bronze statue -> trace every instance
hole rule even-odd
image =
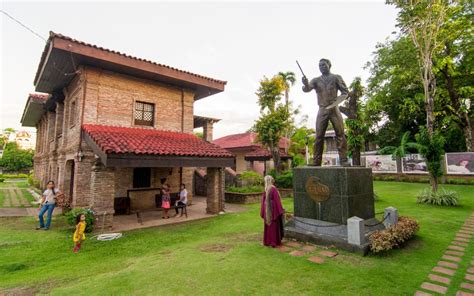
[[[343,119],[337,105],[348,97],[349,91],[340,75],[330,73],[331,64],[328,59],[321,59],[319,62],[319,68],[322,75],[309,81],[303,73],[303,92],[316,91],[319,109],[316,121],[316,136],[314,150],[314,166],[321,166],[325,133],[327,129],[329,120],[332,124],[336,135],[336,142],[339,155],[340,163],[343,167],[349,165],[347,157],[347,144],[344,133],[344,124]],[[342,95],[338,97],[338,89]]]

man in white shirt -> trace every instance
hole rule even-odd
[[[187,195],[188,193],[185,187],[185,184],[181,184],[180,189],[179,196],[179,200],[177,201],[175,206],[176,216],[178,215],[178,209],[181,208],[181,213],[180,217],[184,216],[183,215],[183,211],[184,209],[187,205],[188,200],[187,199]]]

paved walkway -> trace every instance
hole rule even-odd
[[[17,217],[34,216],[34,217],[38,216],[39,210],[39,208],[33,208],[29,207],[31,208],[0,208],[0,217]],[[62,209],[58,207],[56,207],[53,213],[53,217],[54,216],[62,214]]]
[[[307,244],[300,242],[292,240],[288,240],[284,239],[282,245],[276,248],[278,250],[283,253],[287,253],[292,256],[297,257],[301,257],[305,258],[310,262],[316,264],[324,264],[326,261],[326,259],[330,259],[336,257],[339,253],[331,251],[324,247],[311,244]]]
[[[207,206],[206,197],[195,196],[193,199],[193,204],[187,208],[188,217],[178,217],[180,216],[173,217],[176,211],[172,208],[169,212],[170,219],[162,219],[162,211],[160,210],[143,212],[140,215],[142,220],[142,224],[139,223],[136,214],[114,216],[113,224],[113,228],[112,230],[117,232],[136,229],[153,227],[183,223],[217,216],[215,215],[206,214],[206,208]],[[246,208],[242,206],[234,204],[229,204],[225,203],[225,209],[226,213],[240,212],[246,210]],[[101,220],[99,216],[99,220],[97,230],[100,230]]]
[[[441,259],[434,268],[433,268],[426,281],[422,283],[419,290],[415,292],[415,296],[424,296],[445,294],[449,291],[456,291],[456,296],[474,296],[474,256],[468,255],[465,252],[474,234],[474,212],[466,221],[456,235],[456,236],[445,252]],[[459,273],[463,274],[463,279],[459,286],[452,285],[452,278]],[[469,260],[469,266],[466,268],[460,266],[460,262],[464,259]]]
[[[29,207],[33,206],[31,204],[25,196],[24,194],[26,194],[20,188],[16,187],[2,187],[1,186],[0,191],[4,197],[3,204],[0,204],[0,207],[8,208],[11,207],[13,208],[18,207]]]

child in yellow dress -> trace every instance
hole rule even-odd
[[[86,229],[85,215],[83,214],[79,214],[76,218],[76,229],[73,236],[73,240],[75,245],[73,252],[76,253],[80,250],[81,246],[81,242],[85,240],[85,227]]]

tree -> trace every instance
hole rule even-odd
[[[418,150],[419,148],[419,144],[415,142],[410,142],[410,132],[408,131],[403,134],[403,135],[400,141],[400,142],[399,146],[387,146],[379,150],[379,153],[383,155],[390,154],[395,158],[401,158],[405,156],[409,150]]]
[[[350,86],[351,92],[348,100],[345,106],[340,106],[339,108],[341,112],[347,116],[345,122],[347,129],[347,139],[348,149],[350,153],[354,165],[361,165],[361,150],[364,146],[365,142],[364,137],[364,130],[367,129],[363,122],[362,115],[360,111],[361,108],[359,100],[363,93],[363,88],[360,77],[356,77]]]
[[[397,20],[402,32],[408,35],[413,43],[416,50],[418,66],[423,88],[426,117],[426,131],[421,129],[418,137],[428,149],[425,157],[427,161],[430,175],[430,181],[433,193],[437,191],[437,185],[438,173],[437,168],[442,166],[437,154],[429,149],[436,148],[439,143],[444,143],[444,140],[438,132],[435,133],[435,109],[436,79],[434,71],[434,58],[441,48],[447,35],[442,32],[443,26],[448,23],[448,15],[451,7],[448,1],[442,0],[388,0],[387,3],[395,5],[399,10]],[[435,164],[437,160],[439,164]]]
[[[414,45],[408,37],[402,35],[393,40],[389,40],[382,44],[378,44],[372,61],[366,65],[371,74],[368,80],[366,94],[367,99],[363,113],[365,122],[370,125],[370,132],[374,134],[373,140],[382,148],[386,146],[398,146],[401,135],[406,131],[411,131],[412,135],[418,134],[420,126],[425,125],[426,119],[424,109],[424,99],[422,86],[418,81],[419,76]],[[448,152],[458,152],[466,150],[466,129],[462,128],[458,115],[451,111],[453,103],[449,96],[443,76],[440,71],[436,72],[438,83],[435,105],[435,112],[437,116],[435,120],[435,125],[446,138],[444,150]],[[467,93],[474,83],[472,76],[467,74],[468,70],[463,58],[469,52],[464,48],[456,59],[455,89],[466,97],[473,97]],[[467,100],[460,98],[460,106],[467,109]],[[441,65],[440,58],[436,57],[436,64]],[[471,108],[469,117],[472,118],[473,108]]]
[[[434,134],[430,135],[427,129],[423,127],[419,130],[421,131],[416,135],[416,139],[419,145],[418,148],[420,153],[426,160],[427,165],[427,169],[430,174],[430,183],[432,187],[432,192],[437,192],[438,188],[438,179],[443,175],[443,171],[441,163],[442,158],[445,152],[443,148],[444,144],[444,138],[439,131],[435,131]]]
[[[15,129],[11,128],[5,128],[1,136],[1,145],[3,150],[5,150],[7,144],[9,140],[10,135],[16,132]]]
[[[398,146],[400,137],[405,131],[410,131],[415,135],[418,131],[420,126],[425,124],[426,119],[424,111],[423,94],[423,90],[418,80],[419,75],[416,60],[416,53],[413,44],[407,36],[400,36],[395,40],[389,40],[383,43],[377,45],[373,60],[365,66],[370,70],[370,76],[367,82],[366,96],[367,98],[364,115],[366,122],[371,125],[370,129],[376,134],[375,141],[380,147],[391,146]]]
[[[275,166],[276,172],[281,173],[281,163],[279,147],[280,139],[285,135],[285,131],[291,126],[291,116],[289,108],[284,104],[279,103],[282,97],[282,94],[285,89],[285,85],[282,77],[277,75],[269,79],[265,76],[260,82],[260,86],[256,93],[258,97],[258,103],[260,107],[260,116],[255,125],[255,130],[257,133],[257,140],[270,150]]]
[[[289,71],[287,72],[280,72],[276,75],[280,76],[284,83],[285,107],[286,106],[288,113],[290,107],[289,94],[290,88],[295,84],[296,80],[295,75],[293,72]],[[285,137],[289,139],[290,129],[293,127],[289,126],[285,132]],[[286,151],[288,150],[288,147],[285,147]]]
[[[447,112],[463,131],[466,144],[466,151],[474,151],[474,135],[473,128],[474,108],[470,108],[469,99],[474,95],[474,78],[472,74],[472,70],[474,66],[473,58],[474,54],[474,41],[472,37],[473,33],[472,16],[474,12],[472,4],[467,1],[460,1],[451,4],[447,12],[447,21],[442,28],[441,33],[444,41],[442,49],[434,59],[435,69],[439,83],[445,86],[445,90],[443,94],[448,100],[446,100]]]
[[[289,93],[291,86],[293,86],[295,84],[296,80],[295,75],[293,72],[289,71],[287,72],[279,72],[278,75],[279,76],[281,77],[284,83],[285,103],[286,106],[289,107]]]
[[[433,57],[440,49],[443,42],[442,27],[447,21],[447,16],[448,6],[447,1],[441,0],[388,0],[387,3],[395,5],[399,10],[397,19],[398,25],[404,33],[408,34],[412,41],[415,47],[417,55],[417,60],[420,72],[420,76],[423,86],[426,116],[426,124],[428,133],[432,136],[434,133],[434,122],[435,118],[434,109],[434,100],[436,92],[436,78],[433,71]]]
[[[308,158],[310,158],[309,156],[313,155],[314,144],[315,140],[314,133],[315,135],[315,130],[303,126],[298,128],[297,128],[291,137],[291,144],[289,149],[289,153],[293,159],[292,163],[293,167],[299,166],[305,164],[306,164],[305,154],[308,153]],[[305,151],[307,147],[308,151]]]
[[[19,149],[15,142],[7,143],[2,157],[0,160],[0,166],[9,171],[18,171],[31,168],[33,165],[33,158],[34,152],[31,150],[25,150]]]

